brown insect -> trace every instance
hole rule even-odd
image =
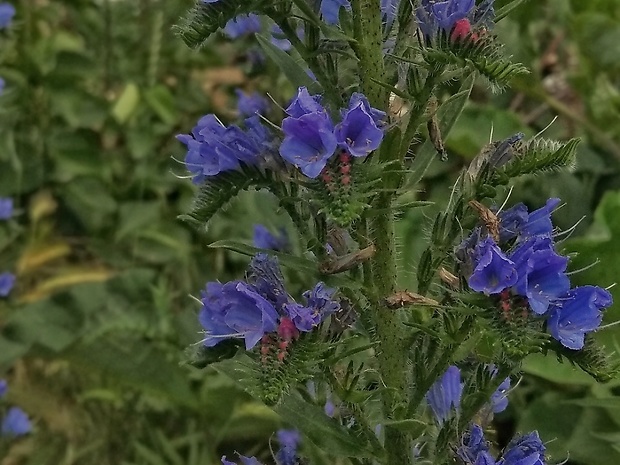
[[[335,274],[352,269],[373,257],[376,251],[375,245],[371,245],[363,249],[332,259],[320,263],[319,267],[319,271],[324,274]]]
[[[394,295],[388,296],[385,300],[388,308],[394,309],[414,305],[422,305],[435,306],[439,305],[439,302],[433,299],[428,298],[418,294],[406,290],[404,291],[397,291]]]
[[[475,200],[470,200],[469,203],[470,207],[474,209],[478,214],[480,218],[485,225],[488,231],[489,235],[494,239],[496,243],[499,243],[500,238],[499,227],[499,220],[496,214],[487,207],[481,203]]]

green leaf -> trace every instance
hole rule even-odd
[[[178,122],[179,116],[174,97],[168,88],[162,85],[157,85],[144,92],[144,98],[147,103],[163,122],[169,126],[172,126]]]
[[[494,21],[497,23],[509,14],[515,9],[519,6],[529,0],[513,0],[508,3],[501,8],[496,12]]]
[[[270,255],[275,255],[280,263],[285,266],[300,270],[305,270],[313,273],[317,272],[318,265],[317,262],[281,252],[272,251],[268,251]],[[213,243],[209,244],[209,248],[221,248],[243,254],[244,255],[252,257],[258,253],[265,252],[265,250],[234,240],[221,240]]]
[[[118,123],[122,124],[126,122],[136,109],[140,100],[140,95],[138,87],[135,83],[126,83],[125,87],[117,100],[112,109],[112,115]]]
[[[260,34],[256,34],[256,38],[266,55],[269,56],[286,76],[296,87],[305,86],[311,94],[322,93],[322,88],[319,83],[315,81],[308,75],[307,70],[292,58],[289,54],[272,44],[268,38]]]

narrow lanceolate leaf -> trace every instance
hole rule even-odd
[[[200,187],[189,212],[178,218],[193,225],[200,231],[205,231],[212,217],[242,191],[251,188],[268,188],[282,183],[274,179],[273,175],[270,171],[263,172],[256,168],[246,166],[240,171],[221,172],[216,176],[209,177]]]
[[[559,170],[565,168],[569,168],[574,165],[576,149],[581,140],[577,139],[572,139],[564,143],[540,139],[537,139],[527,142],[523,147],[519,149],[517,156],[498,174],[511,178],[527,174],[532,174]]]
[[[209,36],[225,26],[227,22],[241,14],[248,14],[254,12],[259,13],[266,10],[272,2],[272,0],[221,0],[214,3],[205,3],[199,0],[196,4],[187,14],[176,27],[177,32],[182,39],[189,47],[196,48],[200,47],[209,37]]]
[[[265,54],[274,62],[292,83],[297,87],[305,86],[311,94],[322,93],[322,88],[319,83],[312,79],[309,75],[307,69],[303,67],[287,53],[271,43],[269,39],[262,35],[256,33],[256,37]]]

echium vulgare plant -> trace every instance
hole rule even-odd
[[[270,190],[294,224],[298,237],[292,242],[257,225],[254,247],[228,240],[218,245],[252,256],[245,276],[232,282],[208,282],[200,298],[199,321],[205,331],[192,356],[195,364],[210,364],[274,409],[302,440],[273,458],[282,465],[316,457],[317,448],[332,459],[320,463],[531,465],[558,462],[545,455],[545,440],[535,431],[520,432],[504,449],[496,445],[488,429],[493,414],[504,410],[524,357],[534,353],[551,353],[576,365],[602,382],[616,375],[616,370],[592,337],[612,301],[610,293],[600,286],[573,287],[552,215],[561,200],[553,198],[538,209],[519,205],[497,207],[513,178],[571,166],[578,141],[554,142],[518,135],[488,144],[458,178],[448,204],[441,206],[416,267],[418,275],[407,289],[398,289],[394,221],[405,210],[426,205],[403,200],[418,184],[434,157],[446,158],[442,136],[447,134],[469,97],[474,79],[483,77],[496,91],[507,85],[513,76],[528,71],[504,57],[493,27],[520,2],[511,2],[496,11],[492,0],[405,1],[391,0],[204,0],[198,3],[177,28],[185,43],[196,48],[220,30],[255,34],[266,58],[273,60],[297,90],[279,115],[265,99],[240,93],[240,123],[225,125],[214,115],[204,116],[188,134],[177,137],[188,147],[184,165],[199,190],[192,209],[184,218],[204,230],[215,213],[242,190],[253,188]],[[283,268],[293,268],[307,277],[306,291],[295,297],[285,282]],[[260,463],[256,457],[238,456],[241,463]]]

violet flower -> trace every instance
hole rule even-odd
[[[340,147],[344,149],[354,157],[364,157],[374,150],[378,148],[383,138],[384,132],[378,128],[375,117],[370,112],[371,108],[367,101],[360,99],[356,100],[352,97],[352,102],[344,115],[342,122],[337,125],[335,129],[336,139]]]
[[[506,448],[501,459],[497,461],[497,465],[545,465],[544,453],[546,449],[539,436],[536,430],[528,434],[513,439]]]
[[[446,371],[443,376],[435,382],[426,395],[427,400],[437,420],[441,425],[450,415],[452,409],[458,410],[460,406],[460,402],[464,385],[461,381],[461,374],[459,368],[455,366],[450,366]]]
[[[283,251],[288,249],[289,241],[285,228],[280,228],[277,235],[272,234],[264,225],[258,224],[254,224],[253,241],[255,247],[277,251]]]
[[[568,349],[579,350],[583,348],[586,334],[596,330],[600,325],[603,316],[601,310],[610,306],[613,300],[611,294],[605,289],[595,286],[585,286],[572,289],[551,304],[549,314],[548,329],[552,336]]]
[[[269,106],[267,99],[266,99],[256,92],[248,94],[239,89],[235,89],[235,92],[238,98],[237,107],[239,114],[244,117],[249,117],[258,114],[264,115],[267,111]]]
[[[214,346],[223,340],[231,338],[244,338],[246,350],[253,348],[265,333],[276,331],[278,315],[273,305],[259,294],[253,287],[242,281],[233,281],[223,285],[217,282],[209,282],[202,297],[203,306],[199,315],[199,320],[205,331],[204,346],[209,347]]]
[[[261,22],[259,16],[251,13],[251,14],[240,15],[235,18],[228,21],[223,30],[224,32],[229,38],[234,39],[238,38],[242,36],[260,32],[261,30]]]
[[[517,282],[518,276],[514,262],[507,258],[490,236],[478,243],[475,250],[475,267],[471,275],[468,280],[469,287],[473,290],[484,293],[487,295],[499,293],[512,286]]]
[[[298,464],[297,452],[301,438],[299,431],[295,430],[279,430],[276,434],[280,447],[275,456],[276,461],[278,465],[294,465]]]
[[[0,274],[0,297],[7,297],[10,293],[14,286],[16,279],[15,275],[9,272],[5,272]]]
[[[2,422],[0,429],[0,435],[7,437],[15,437],[24,435],[29,433],[32,428],[31,423],[26,413],[20,408],[16,406],[9,408]]]
[[[5,220],[10,219],[13,215],[14,207],[12,198],[0,198],[0,220]]]
[[[0,5],[0,29],[3,29],[9,27],[16,13],[16,11],[13,5],[7,2],[2,2]]]
[[[350,0],[321,0],[320,12],[324,19],[327,24],[334,25],[339,23],[339,18],[340,8],[344,7],[345,9],[350,11],[351,9]]]

